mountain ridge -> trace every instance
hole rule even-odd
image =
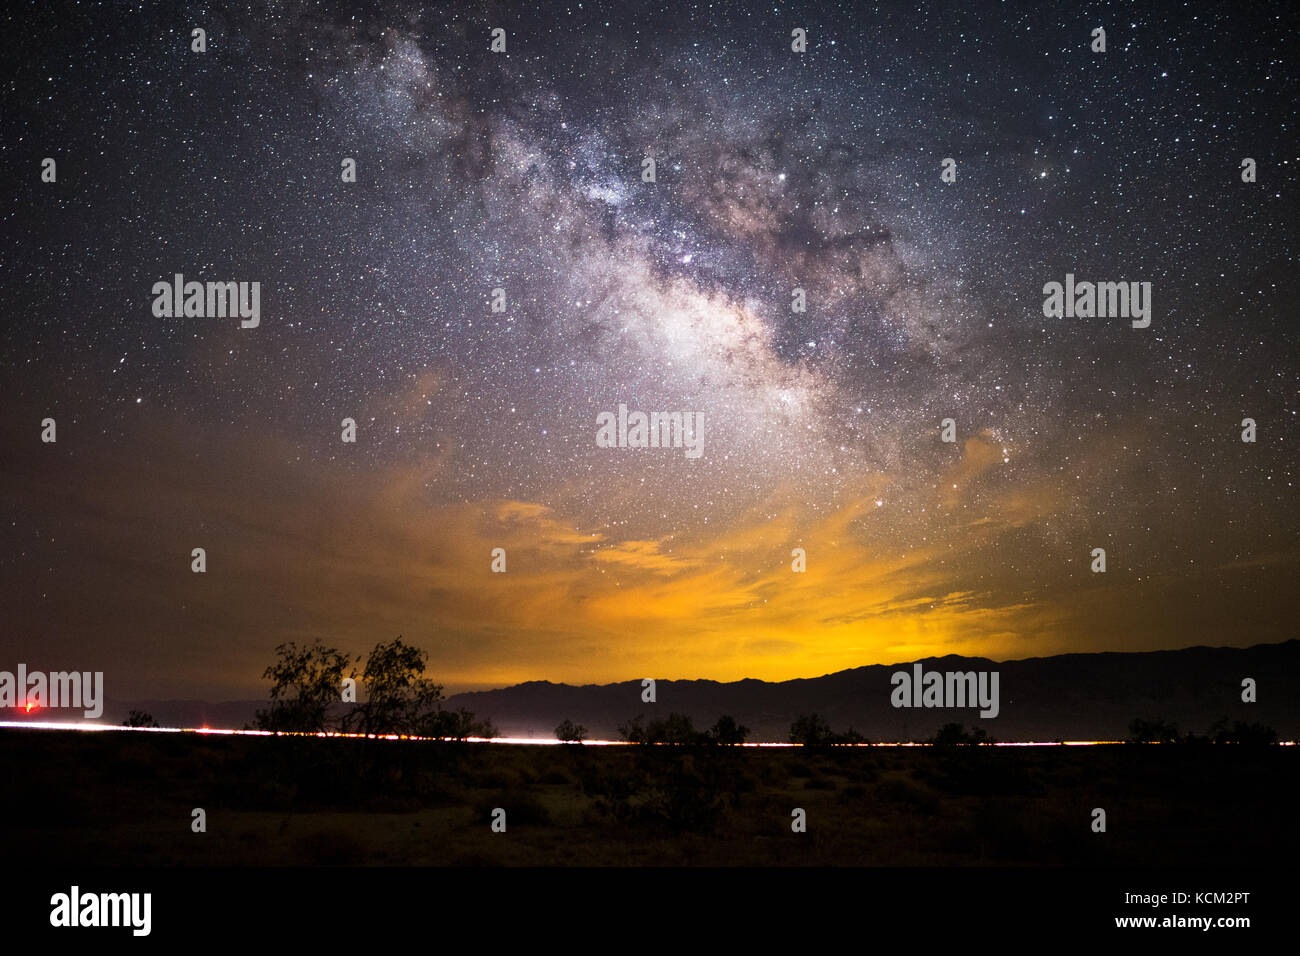
[[[888,664],[863,665],[817,676],[772,681],[750,678],[723,682],[707,678],[656,679],[656,703],[641,702],[641,678],[598,685],[534,680],[491,690],[470,691],[451,695],[443,706],[465,708],[490,719],[505,736],[550,738],[557,723],[567,718],[586,726],[592,739],[616,739],[618,725],[640,714],[651,720],[674,711],[688,714],[702,730],[727,713],[751,729],[751,741],[786,741],[790,723],[801,714],[820,713],[838,732],[852,727],[874,741],[924,739],[948,721],[981,726],[998,741],[1124,739],[1132,718],[1157,718],[1177,723],[1181,730],[1202,733],[1218,718],[1270,724],[1286,740],[1300,735],[1300,640],[1238,648],[1201,645],[1167,650],[1083,652],[999,661],[947,654]],[[893,708],[891,674],[918,664],[926,671],[996,671],[999,675],[999,713],[996,718],[980,719],[977,708]],[[102,723],[124,720],[130,708],[147,711],[165,726],[240,728],[266,700],[212,702],[175,700],[106,701]],[[1258,703],[1241,702],[1241,681],[1249,676],[1258,682]],[[47,710],[43,719],[60,719]]]

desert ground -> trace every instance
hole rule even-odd
[[[861,866],[1038,865],[1279,865],[1294,860],[1300,833],[1291,799],[1300,781],[1300,750],[1294,747],[1189,746],[804,748],[549,746],[152,733],[9,730],[0,733],[0,761],[10,772],[3,792],[9,851],[52,864],[213,866],[220,865],[606,866],[613,865]],[[807,832],[791,831],[795,808],[806,811]],[[1106,811],[1106,833],[1093,831],[1093,808]],[[505,809],[505,833],[491,828],[494,809]],[[191,829],[196,807],[206,814],[206,833]]]

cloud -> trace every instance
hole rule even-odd
[[[683,559],[663,553],[661,543],[651,541],[625,541],[608,547],[600,548],[591,555],[593,561],[660,573],[672,573],[679,572],[694,566],[696,562]]]

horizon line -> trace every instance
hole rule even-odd
[[[0,729],[23,729],[53,731],[110,732],[116,731],[227,736],[298,737],[382,740],[387,741],[482,743],[518,745],[571,746],[690,746],[664,743],[646,744],[623,740],[585,739],[579,742],[562,741],[554,738],[510,737],[506,736],[489,738],[475,737],[458,738],[392,734],[357,733],[334,731],[297,732],[259,730],[255,729],[140,727],[82,722],[26,721],[0,721]],[[1032,747],[1128,745],[1128,740],[1054,740],[1050,741],[1001,741],[957,746],[992,747]],[[829,745],[837,747],[932,747],[937,745],[922,741],[880,741]],[[709,745],[720,747],[781,748],[799,748],[807,745],[788,742],[755,741],[731,745]],[[1279,740],[1277,746],[1295,746],[1298,742]],[[1162,742],[1152,741],[1140,744],[1158,746]]]
[[[1065,657],[1084,656],[1169,654],[1195,650],[1225,650],[1246,651],[1264,647],[1277,647],[1300,642],[1300,638],[1293,637],[1281,641],[1256,643],[1244,646],[1196,644],[1178,647],[1136,651],[1114,650],[1090,651],[1070,651],[1033,657],[999,659],[958,654],[936,655],[887,663],[861,664],[812,676],[787,678],[780,680],[746,677],[728,680],[706,677],[655,677],[656,682],[678,682],[732,684],[752,682],[774,685],[807,680],[815,680],[873,667],[899,667],[951,658],[973,661],[986,661],[1002,665],[1051,660]],[[533,678],[450,693],[443,700],[470,694],[490,693],[531,684],[546,684],[558,687],[580,688],[617,686],[621,684],[635,684],[647,678],[643,677],[595,683],[572,683],[544,678]],[[106,702],[126,703],[155,702],[175,702],[221,704],[266,701],[261,697],[211,699],[207,697],[105,697]]]

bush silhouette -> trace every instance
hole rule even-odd
[[[1180,740],[1177,726],[1161,719],[1149,720],[1141,718],[1134,718],[1129,725],[1129,735],[1128,742],[1137,744],[1148,743],[1176,743]]]
[[[132,709],[124,725],[128,727],[157,727],[159,726],[151,714],[140,710]]]
[[[941,747],[991,745],[995,742],[982,728],[973,728],[968,734],[961,723],[950,722],[945,724],[935,735],[926,742],[931,745]]]
[[[619,726],[618,730],[621,738],[630,742],[646,745],[657,744],[679,746],[705,744],[711,742],[709,735],[695,729],[692,718],[687,715],[673,712],[663,719],[644,723],[642,714]]]
[[[789,736],[789,742],[809,747],[821,747],[828,746],[832,743],[834,736],[829,725],[824,718],[815,713],[808,715],[800,715],[791,725]]]
[[[562,742],[580,744],[587,736],[587,728],[566,718],[555,729],[555,737]]]

